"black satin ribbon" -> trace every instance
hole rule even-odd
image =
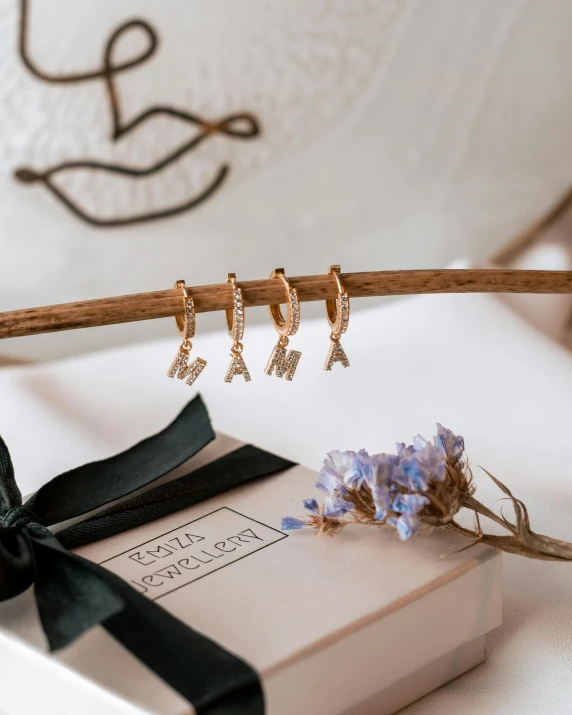
[[[67,550],[111,536],[200,502],[249,481],[272,475],[290,467],[294,464],[248,444],[180,478],[142,492],[54,534],[46,527],[76,518],[146,487],[185,462],[215,438],[203,400],[197,395],[166,429],[116,456],[73,469],[50,480],[23,505],[8,448],[0,436],[0,602],[16,596],[33,584],[40,619],[52,651],[66,646],[91,627],[100,624],[142,662],[191,703],[199,715],[264,715],[264,699],[258,674],[248,663],[184,624],[109,571]]]

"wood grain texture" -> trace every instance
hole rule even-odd
[[[471,270],[436,270],[383,271],[342,274],[342,281],[351,298],[416,294],[492,292],[501,293],[537,293],[541,294],[572,293],[572,271],[524,271],[501,269]],[[180,291],[171,289],[159,291],[27,309],[0,313],[0,339],[82,328],[170,317],[182,312],[182,297]],[[284,302],[284,288],[278,280],[267,279],[240,282],[246,307],[258,306]],[[313,276],[293,277],[288,280],[297,289],[301,302],[317,301],[337,297],[336,281],[328,274]],[[196,312],[220,311],[232,307],[232,291],[228,283],[188,288],[194,299]]]

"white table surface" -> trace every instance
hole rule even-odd
[[[321,370],[329,344],[326,321],[305,321],[290,346],[304,352],[293,383],[265,376],[262,371],[276,338],[268,324],[246,329],[244,356],[254,379],[246,385],[239,377],[230,385],[223,382],[231,340],[222,332],[202,336],[199,315],[195,352],[209,362],[197,385],[206,400],[216,428],[280,453],[317,469],[329,449],[391,450],[395,441],[406,441],[417,432],[430,436],[436,420],[464,435],[472,463],[485,466],[508,485],[529,506],[533,530],[572,540],[572,438],[572,355],[524,322],[497,297],[480,295],[415,297],[384,307],[355,313],[343,342],[352,366],[345,370],[338,364],[331,374]],[[165,425],[195,392],[180,382],[167,379],[166,370],[178,346],[173,321],[173,339],[38,366],[0,369],[0,431],[11,449],[22,491],[30,492],[59,471],[115,452]],[[406,709],[407,715],[572,713],[572,564],[546,563],[505,555],[504,624],[489,637],[486,663]],[[480,499],[495,506],[498,493],[476,468]]]

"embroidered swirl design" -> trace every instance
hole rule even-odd
[[[58,185],[55,179],[65,172],[88,170],[129,177],[135,180],[155,175],[176,162],[214,135],[221,134],[234,139],[251,139],[260,135],[260,125],[255,116],[247,112],[234,113],[215,121],[209,121],[197,115],[172,106],[155,104],[128,121],[123,120],[119,89],[115,81],[118,75],[143,64],[154,55],[158,47],[158,36],[153,27],[145,20],[135,19],[127,21],[116,28],[107,41],[101,67],[82,72],[63,74],[54,74],[43,71],[31,58],[28,45],[29,9],[29,0],[20,0],[19,40],[18,44],[20,57],[27,69],[40,80],[54,84],[76,84],[93,81],[100,81],[104,84],[112,122],[111,140],[115,142],[142,126],[149,119],[162,115],[193,125],[198,131],[161,158],[143,167],[120,163],[111,163],[90,159],[80,159],[61,162],[42,170],[26,166],[15,170],[14,175],[20,181],[27,184],[40,183],[77,217],[94,226],[101,227],[116,227],[137,224],[165,218],[186,212],[200,205],[213,195],[220,187],[228,175],[230,167],[227,163],[220,166],[213,179],[196,194],[177,204],[158,210],[124,216],[106,218],[93,215],[86,210]],[[143,32],[146,45],[135,55],[120,62],[114,60],[114,52],[120,40],[133,30]]]

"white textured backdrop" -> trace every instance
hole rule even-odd
[[[60,161],[87,157],[144,165],[163,156],[188,135],[189,127],[157,117],[115,143],[109,140],[111,121],[101,81],[64,86],[41,82],[24,67],[17,50],[18,0],[0,0],[0,310],[168,287],[181,276],[190,284],[222,281],[230,269],[243,279],[265,276],[279,264],[291,274],[323,271],[331,261],[348,270],[441,266],[457,255],[487,256],[555,199],[572,178],[569,160],[572,153],[572,4],[567,0],[474,0],[470,3],[453,0],[162,0],[31,0],[29,41],[31,58],[46,72],[73,72],[100,66],[105,42],[117,25],[136,16],[154,25],[161,41],[156,54],[146,63],[116,78],[127,120],[152,104],[165,103],[214,119],[238,111],[251,111],[261,120],[262,136],[244,142],[217,135],[160,175],[136,182],[84,173],[65,178],[67,190],[90,211],[105,216],[163,207],[194,193],[226,162],[232,167],[229,178],[206,204],[177,218],[121,229],[96,229],[77,220],[40,185],[17,184],[11,173],[21,165],[43,168]],[[0,352],[45,357],[174,332],[171,320],[5,342]],[[127,57],[143,45],[135,34],[120,41],[116,56]],[[221,324],[221,315],[200,317],[198,330]]]

